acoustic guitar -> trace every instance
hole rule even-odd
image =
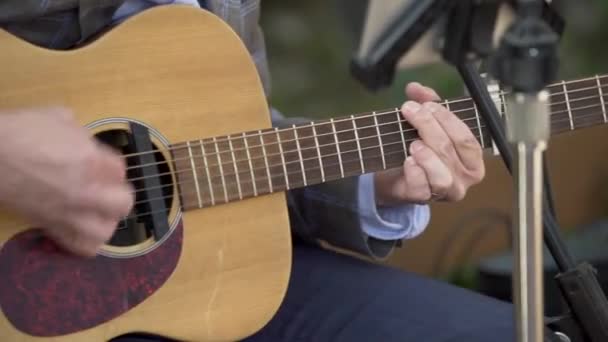
[[[399,166],[406,160],[409,142],[417,138],[416,131],[403,120],[398,108],[305,123],[291,127],[273,128],[259,76],[244,45],[223,21],[208,12],[186,6],[171,5],[152,8],[128,20],[80,49],[60,52],[37,47],[0,31],[0,110],[58,104],[74,109],[79,122],[99,139],[122,152],[128,166],[128,176],[137,193],[135,209],[119,225],[114,236],[95,258],[83,259],[65,253],[19,217],[9,212],[0,213],[0,341],[104,341],[128,332],[144,332],[186,341],[235,341],[261,329],[276,312],[286,292],[291,262],[291,239],[284,191]],[[608,84],[605,75],[551,85],[553,134],[607,122],[604,89]],[[492,140],[471,99],[463,98],[443,102],[472,128],[483,147],[492,150]],[[505,94],[496,92],[497,104]]]

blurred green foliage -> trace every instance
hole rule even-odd
[[[272,104],[289,116],[306,116],[312,118],[337,116],[398,106],[405,99],[403,91],[406,82],[417,81],[435,88],[445,99],[463,95],[463,87],[458,75],[452,67],[444,63],[417,68],[399,73],[391,88],[377,93],[368,92],[349,75],[349,60],[356,48],[364,18],[366,0],[317,0],[295,1],[263,0],[262,5],[262,25],[265,32],[273,81]],[[594,1],[570,0],[565,15],[568,25],[560,47],[561,62],[559,80],[588,76],[608,71],[608,48],[604,45],[608,40],[608,1]]]

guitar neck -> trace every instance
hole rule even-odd
[[[200,208],[266,194],[298,188],[400,166],[408,156],[409,144],[419,138],[416,130],[402,118],[399,108],[305,123],[286,128],[274,128],[179,143],[172,146],[176,172],[181,184],[182,205],[184,209]],[[604,88],[608,86],[607,75],[554,84],[549,86],[552,135],[608,122],[606,112]],[[472,131],[484,149],[493,148],[491,135],[471,98],[464,97],[441,103],[459,117]],[[502,113],[509,109],[504,106],[504,92],[494,96]]]

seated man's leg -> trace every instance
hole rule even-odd
[[[385,267],[376,265],[313,247],[299,245],[294,248],[294,263],[288,291],[284,302],[276,315],[267,326],[244,342],[272,341],[361,342],[379,341],[388,342],[394,341],[405,342],[409,341],[442,342],[452,341],[485,342],[514,341],[514,323],[512,305],[437,281]]]

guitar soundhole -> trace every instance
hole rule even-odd
[[[131,119],[121,118],[110,118],[91,123],[88,127],[99,140],[123,154],[128,168],[128,177],[134,187],[136,205],[126,219],[122,220],[111,240],[95,258],[82,258],[66,252],[49,239],[42,236],[37,229],[30,229],[17,234],[0,246],[0,308],[6,318],[17,330],[33,336],[50,337],[60,336],[95,327],[121,315],[137,306],[162,287],[175,269],[182,251],[183,231],[179,201],[175,193],[174,169],[168,141],[152,128]]]
[[[170,231],[170,223],[171,209],[174,203],[175,189],[171,169],[164,152],[166,148],[154,142],[146,128],[140,125],[136,127],[132,123],[129,129],[111,129],[95,133],[96,138],[120,152],[125,159],[127,167],[127,176],[134,189],[135,197],[135,204],[129,215],[119,222],[115,233],[102,251],[113,256],[133,256],[149,250],[165,238]],[[143,129],[146,134],[136,134]]]

